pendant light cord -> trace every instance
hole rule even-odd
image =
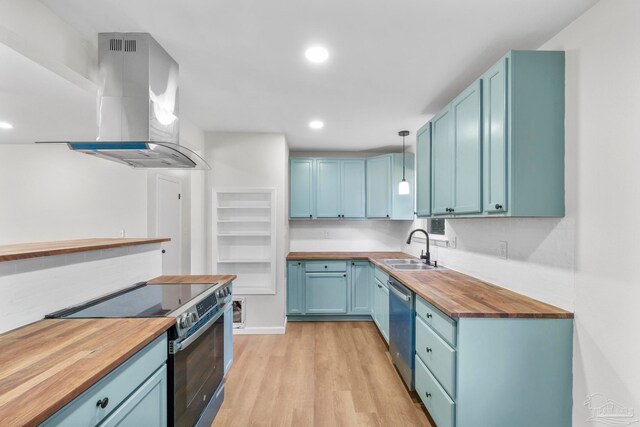
[[[405,181],[405,171],[406,167],[405,160],[405,137],[403,134],[403,181]]]

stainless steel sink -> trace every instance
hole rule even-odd
[[[436,266],[430,265],[425,264],[423,260],[415,259],[382,259],[381,262],[390,268],[395,270],[410,271],[417,271],[434,270],[438,268]]]
[[[431,265],[423,264],[398,264],[392,265],[394,264],[390,265],[391,269],[406,271],[413,271],[434,270],[438,268],[436,267]]]
[[[387,265],[393,265],[412,264],[424,264],[424,261],[417,259],[382,259],[381,262]]]

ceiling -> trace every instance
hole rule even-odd
[[[596,2],[592,0],[405,0],[383,1],[359,0],[140,0],[124,2],[115,0],[42,0],[48,7],[95,43],[97,32],[117,31],[150,32],[180,64],[181,84],[181,115],[208,131],[283,132],[293,150],[367,150],[402,144],[396,132],[405,128],[412,131],[411,141],[416,130],[460,91],[510,49],[535,49]],[[315,42],[329,47],[331,57],[327,63],[313,66],[304,60],[304,49]],[[317,117],[325,122],[325,128],[319,131],[309,129],[308,122]]]

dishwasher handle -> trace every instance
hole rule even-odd
[[[392,281],[389,281],[388,284],[389,284],[389,288],[397,297],[406,302],[412,301],[411,300],[411,294],[407,295],[397,289]]]

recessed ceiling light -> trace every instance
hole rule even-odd
[[[310,122],[309,121],[309,126],[311,129],[318,130],[323,128],[324,127],[324,123],[322,121],[318,120],[314,120]]]
[[[13,127],[13,125],[7,122],[0,122],[0,129],[12,129]]]
[[[313,46],[308,48],[305,52],[305,56],[309,62],[316,63],[322,63],[326,61],[329,57],[329,51],[325,47],[321,46]]]

